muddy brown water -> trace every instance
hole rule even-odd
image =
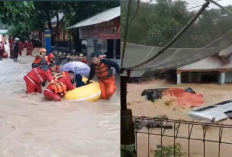
[[[24,75],[31,70],[31,64],[34,58],[30,56],[25,57],[19,57],[17,62],[15,62],[11,59],[5,59],[0,62],[0,90],[1,94],[0,101],[0,156],[3,157],[82,157],[91,157],[95,156],[104,157],[120,156],[120,130],[119,93],[119,88],[113,99],[109,101],[87,102],[72,102],[65,100],[58,102],[51,102],[44,100],[43,95],[29,95],[25,94],[25,83],[23,79]],[[118,81],[116,86],[120,87]]]
[[[169,106],[165,105],[165,102],[170,100],[167,98],[154,102],[147,101],[144,97],[140,96],[144,89],[148,89],[166,87],[178,87],[185,88],[190,87],[194,89],[197,93],[202,93],[206,102],[201,106],[207,106],[218,102],[232,99],[232,85],[200,84],[189,84],[175,85],[171,85],[164,81],[160,80],[156,80],[148,82],[139,84],[128,84],[128,108],[132,109],[133,115],[136,116],[145,116],[152,117],[160,115],[166,115],[172,119],[183,119],[191,121],[193,120],[186,114],[192,109],[178,107],[178,105],[174,102],[168,105]],[[148,157],[148,135],[138,134],[138,157]],[[190,151],[191,157],[203,157],[203,141],[190,140]],[[219,143],[210,143],[206,142],[206,157],[218,157],[218,153]],[[219,128],[209,128],[206,134],[206,139],[211,140],[219,140]],[[232,149],[232,145],[225,144],[221,144],[221,152],[220,157],[231,157]],[[161,144],[161,140],[160,136],[150,135],[150,149],[156,149],[156,146]],[[194,126],[192,133],[192,138],[203,138],[203,130],[201,126]],[[227,142],[232,142],[232,129],[225,129],[223,130],[222,141]],[[181,125],[179,130],[178,136],[182,136],[187,137],[188,133],[188,129],[187,125]],[[176,142],[179,142],[182,146],[183,149],[186,153],[188,150],[188,140],[184,139],[177,139]],[[163,137],[163,145],[173,145],[175,139],[168,137]],[[221,122],[220,123],[232,125],[232,120],[228,119]],[[164,134],[173,136],[173,130],[166,130]],[[160,133],[160,129],[155,129],[151,131],[154,133]]]

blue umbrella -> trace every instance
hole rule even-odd
[[[72,71],[76,74],[79,74],[83,76],[88,76],[90,71],[90,67],[86,64],[82,62],[78,61],[72,61],[74,62],[69,62],[65,64],[61,67],[61,71]]]

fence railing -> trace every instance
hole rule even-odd
[[[169,119],[165,116],[156,118],[144,117],[133,117],[134,124],[135,128],[136,148],[137,153],[137,157],[231,157],[232,149],[232,125],[230,125],[198,122],[181,120],[175,120]]]

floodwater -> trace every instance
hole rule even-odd
[[[170,105],[165,105],[168,100],[170,99],[166,98],[153,102],[148,101],[140,95],[144,89],[149,89],[165,87],[171,88],[174,87],[178,87],[185,88],[190,87],[198,93],[204,94],[203,95],[205,102],[202,106],[205,106],[223,101],[232,99],[232,85],[202,84],[193,84],[171,85],[166,82],[162,80],[156,80],[152,81],[138,84],[128,84],[128,108],[132,108],[133,116],[141,116],[154,117],[160,115],[167,115],[171,119],[182,119],[186,120],[193,121],[187,114],[192,109],[179,107],[176,102],[168,103]],[[148,157],[148,149],[156,149],[156,146],[161,144],[161,140],[160,136],[150,135],[150,148],[148,148],[148,136],[146,135],[138,134],[138,157]],[[204,157],[203,142],[201,141],[190,140],[190,157]],[[218,142],[214,143],[206,142],[205,157],[218,157],[219,146]],[[206,139],[211,140],[219,141],[219,128],[209,128],[206,133]],[[221,152],[220,157],[231,157],[232,149],[232,144],[221,144]],[[224,128],[222,136],[222,142],[228,142],[232,143],[232,129]],[[198,138],[203,139],[203,130],[202,126],[194,126],[192,132],[191,138]],[[181,125],[179,130],[178,137],[188,137],[188,125]],[[182,147],[184,152],[188,151],[188,139],[176,139],[175,142],[179,142]],[[163,137],[163,145],[173,145],[175,139],[171,137]],[[232,119],[228,119],[218,123],[232,125]],[[165,135],[169,135],[173,136],[174,132],[173,129],[165,131]],[[153,129],[152,132],[160,134],[161,129]]]
[[[64,100],[60,102],[51,102],[44,100],[43,95],[29,95],[25,94],[25,83],[23,79],[24,75],[31,70],[31,64],[35,57],[28,56],[18,57],[18,62],[15,62],[11,59],[5,59],[0,62],[0,90],[1,94],[0,99],[0,156],[3,157],[91,157],[95,156],[104,157],[120,156],[120,124],[119,99],[119,88],[113,99],[109,101],[105,101],[101,100],[97,102],[72,102]],[[120,87],[118,81],[116,87]]]

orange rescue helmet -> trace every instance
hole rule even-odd
[[[43,53],[47,53],[47,50],[45,48],[41,48],[43,49],[40,49],[40,53],[42,56]]]

